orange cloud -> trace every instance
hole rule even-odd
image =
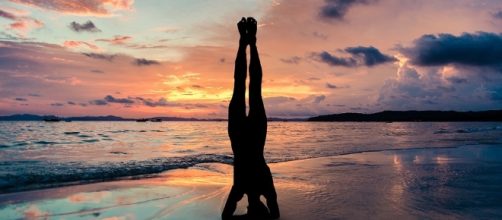
[[[93,44],[83,41],[75,41],[69,40],[71,41],[66,41],[63,43],[64,47],[69,48],[81,48],[83,47],[88,48],[92,50],[98,51],[102,50],[99,47]]]
[[[82,15],[102,16],[106,16],[111,15],[113,11],[120,10],[128,10],[132,9],[132,5],[134,4],[134,0],[95,0],[77,1],[55,0],[9,0],[13,2],[40,8],[57,11],[63,13]]]
[[[115,45],[120,45],[125,43],[131,39],[133,38],[130,36],[115,35],[112,39],[97,39],[96,41],[108,42],[109,43]]]
[[[21,14],[25,14],[24,12],[19,10],[10,8],[9,9],[5,8],[7,9],[0,9],[0,17],[13,21],[13,23],[9,24],[9,28],[13,30],[24,32],[27,32],[32,29],[41,28],[44,26],[44,23],[39,20]]]

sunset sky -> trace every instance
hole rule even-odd
[[[253,16],[259,21],[258,44],[264,73],[263,94],[269,117],[303,117],[342,112],[374,112],[384,110],[483,110],[502,109],[502,0],[310,0],[216,0],[208,1],[186,0],[0,0],[0,115],[23,113],[50,114],[65,116],[96,115],[114,115],[126,117],[170,116],[208,118],[225,118],[233,84],[233,68],[238,41],[237,23],[242,16]]]

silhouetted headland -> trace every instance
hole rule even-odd
[[[309,118],[308,121],[322,121],[365,122],[412,122],[417,121],[440,122],[470,121],[502,121],[502,110],[491,110],[489,111],[466,112],[448,111],[385,111],[371,114],[355,113],[343,113],[339,114],[323,115]]]

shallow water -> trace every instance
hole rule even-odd
[[[226,130],[226,122],[173,122],[151,123],[123,122],[63,122],[57,123],[35,122],[0,122],[0,192],[21,190],[36,187],[42,184],[59,184],[67,182],[89,180],[106,180],[125,176],[157,173],[165,170],[188,167],[205,162],[232,163],[232,154]],[[265,149],[265,157],[270,162],[277,162],[361,152],[395,149],[453,147],[468,145],[502,145],[502,122],[471,122],[439,123],[417,122],[389,123],[354,123],[350,122],[336,123],[308,122],[270,122],[268,127],[267,142]]]

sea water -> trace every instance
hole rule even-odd
[[[55,186],[76,182],[111,180],[129,176],[153,174],[172,169],[189,167],[201,163],[211,162],[232,163],[232,153],[227,133],[227,122],[221,122],[85,122],[0,122],[0,192],[16,191],[40,187]],[[336,122],[269,122],[265,152],[265,157],[269,163],[364,152],[401,149],[440,148],[452,148],[469,145],[489,145],[502,146],[502,122],[401,122],[392,123]]]

